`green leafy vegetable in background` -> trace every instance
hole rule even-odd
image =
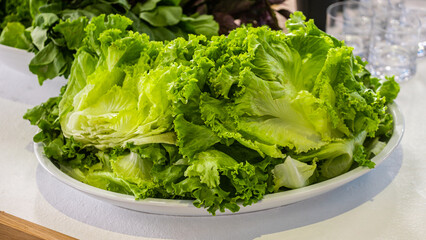
[[[30,12],[29,3],[31,1],[25,0],[0,0],[0,32],[5,28],[6,28],[8,23],[15,22],[20,22],[24,27],[28,27],[31,26],[32,20],[32,18]]]
[[[30,50],[32,47],[31,41],[29,39],[29,32],[26,31],[24,26],[21,23],[17,22],[9,22],[6,26],[6,28],[1,32],[0,37],[0,43],[1,43],[8,46],[14,47],[20,49]]]
[[[148,35],[151,40],[166,41],[181,37],[187,38],[189,34],[203,34],[209,37],[218,34],[218,25],[211,15],[201,15],[197,13],[189,15],[184,14],[179,1],[160,0],[139,2],[123,0],[119,1],[74,1],[52,0],[34,0],[30,1],[16,1],[22,5],[14,9],[17,5],[11,1],[4,1],[6,13],[0,12],[0,20],[5,28],[0,39],[1,44],[33,51],[36,55],[30,63],[29,68],[31,72],[37,75],[40,85],[46,80],[61,76],[68,78],[76,50],[82,45],[86,27],[90,19],[101,14],[120,14],[131,19],[133,23],[128,28]],[[2,22],[2,14],[9,14]],[[19,42],[14,42],[13,38],[18,38]],[[14,23],[7,26],[7,22]]]
[[[371,157],[378,153],[392,134],[393,119],[386,106],[398,95],[399,87],[392,78],[380,81],[369,74],[360,58],[352,56],[352,48],[319,30],[312,21],[305,22],[304,16],[298,11],[288,22],[289,34],[263,27],[244,27],[231,31],[229,35],[211,37],[190,35],[188,39],[180,38],[167,42],[150,41],[148,35],[126,30],[133,23],[126,17],[113,15],[93,17],[87,26],[71,67],[69,80],[59,96],[27,112],[24,117],[42,129],[33,139],[45,145],[45,154],[63,171],[82,182],[107,190],[134,195],[137,200],[149,197],[193,200],[195,206],[206,208],[211,214],[228,209],[235,212],[241,207],[258,202],[266,194],[302,187],[338,176],[357,166],[374,167]],[[138,7],[140,11],[154,8],[159,1],[148,1]],[[61,67],[47,61],[57,70]]]
[[[4,45],[10,46],[15,48],[27,50],[29,51],[33,49],[32,47],[30,33],[25,29],[32,25],[32,18],[29,11],[29,0],[17,0],[13,1],[7,0],[0,0],[0,43]]]

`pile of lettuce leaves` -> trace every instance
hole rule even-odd
[[[133,21],[120,15],[102,15],[93,18],[85,29],[85,36],[72,64],[67,85],[63,87],[59,96],[29,110],[23,117],[41,129],[34,137],[35,142],[43,143],[45,155],[63,171],[80,182],[111,191],[133,195],[138,199],[152,198],[191,199],[196,207],[206,208],[212,214],[227,209],[233,212],[259,201],[267,194],[303,187],[335,177],[359,166],[374,168],[371,158],[383,149],[393,132],[393,118],[387,107],[397,97],[399,87],[392,77],[382,80],[372,77],[365,67],[367,63],[354,56],[351,47],[319,30],[310,19],[307,23],[302,13],[296,12],[286,23],[288,34],[264,26],[256,28],[248,26],[235,29],[227,36],[189,35],[188,39],[180,38],[168,42],[150,41],[148,35],[126,30]]]

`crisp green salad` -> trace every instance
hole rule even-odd
[[[286,23],[289,32],[274,31],[266,27],[242,27],[232,31],[228,36],[216,36],[190,35],[188,39],[180,38],[167,42],[150,41],[148,35],[126,30],[133,21],[121,15],[102,15],[92,18],[85,29],[84,37],[72,63],[68,82],[59,95],[28,111],[23,117],[41,129],[33,141],[44,143],[44,154],[63,171],[77,180],[102,189],[133,195],[138,199],[148,198],[191,199],[195,206],[206,208],[211,214],[228,209],[234,213],[242,206],[250,205],[262,199],[264,195],[302,187],[335,177],[359,166],[374,168],[371,158],[382,150],[393,131],[393,119],[386,106],[395,99],[400,88],[393,78],[382,80],[371,77],[362,60],[354,56],[350,47],[318,29],[311,20],[307,22],[301,12],[296,12]]]

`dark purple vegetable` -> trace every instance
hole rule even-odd
[[[264,25],[268,25],[272,29],[277,30],[281,29],[278,23],[275,11],[271,7],[272,4],[282,4],[286,0],[210,0],[185,0],[180,3],[185,13],[189,15],[194,13],[207,14],[213,15],[215,20],[219,23],[219,34],[227,34],[232,30],[244,24],[250,24],[255,27]],[[280,14],[287,18],[289,17],[289,11],[283,10],[279,10]]]

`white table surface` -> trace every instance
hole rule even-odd
[[[22,118],[27,109],[44,101],[51,96],[56,96],[64,80],[47,81],[41,88],[34,76],[12,69],[5,62],[0,62],[0,210],[79,239],[234,239],[405,239],[409,240],[426,239],[426,57],[419,61],[417,75],[409,81],[401,84],[401,91],[396,101],[405,119],[405,134],[399,146],[382,164],[365,175],[331,192],[297,203],[265,211],[227,216],[205,217],[179,217],[148,214],[119,208],[92,198],[58,181],[40,166],[33,151],[32,138],[37,129]]]

